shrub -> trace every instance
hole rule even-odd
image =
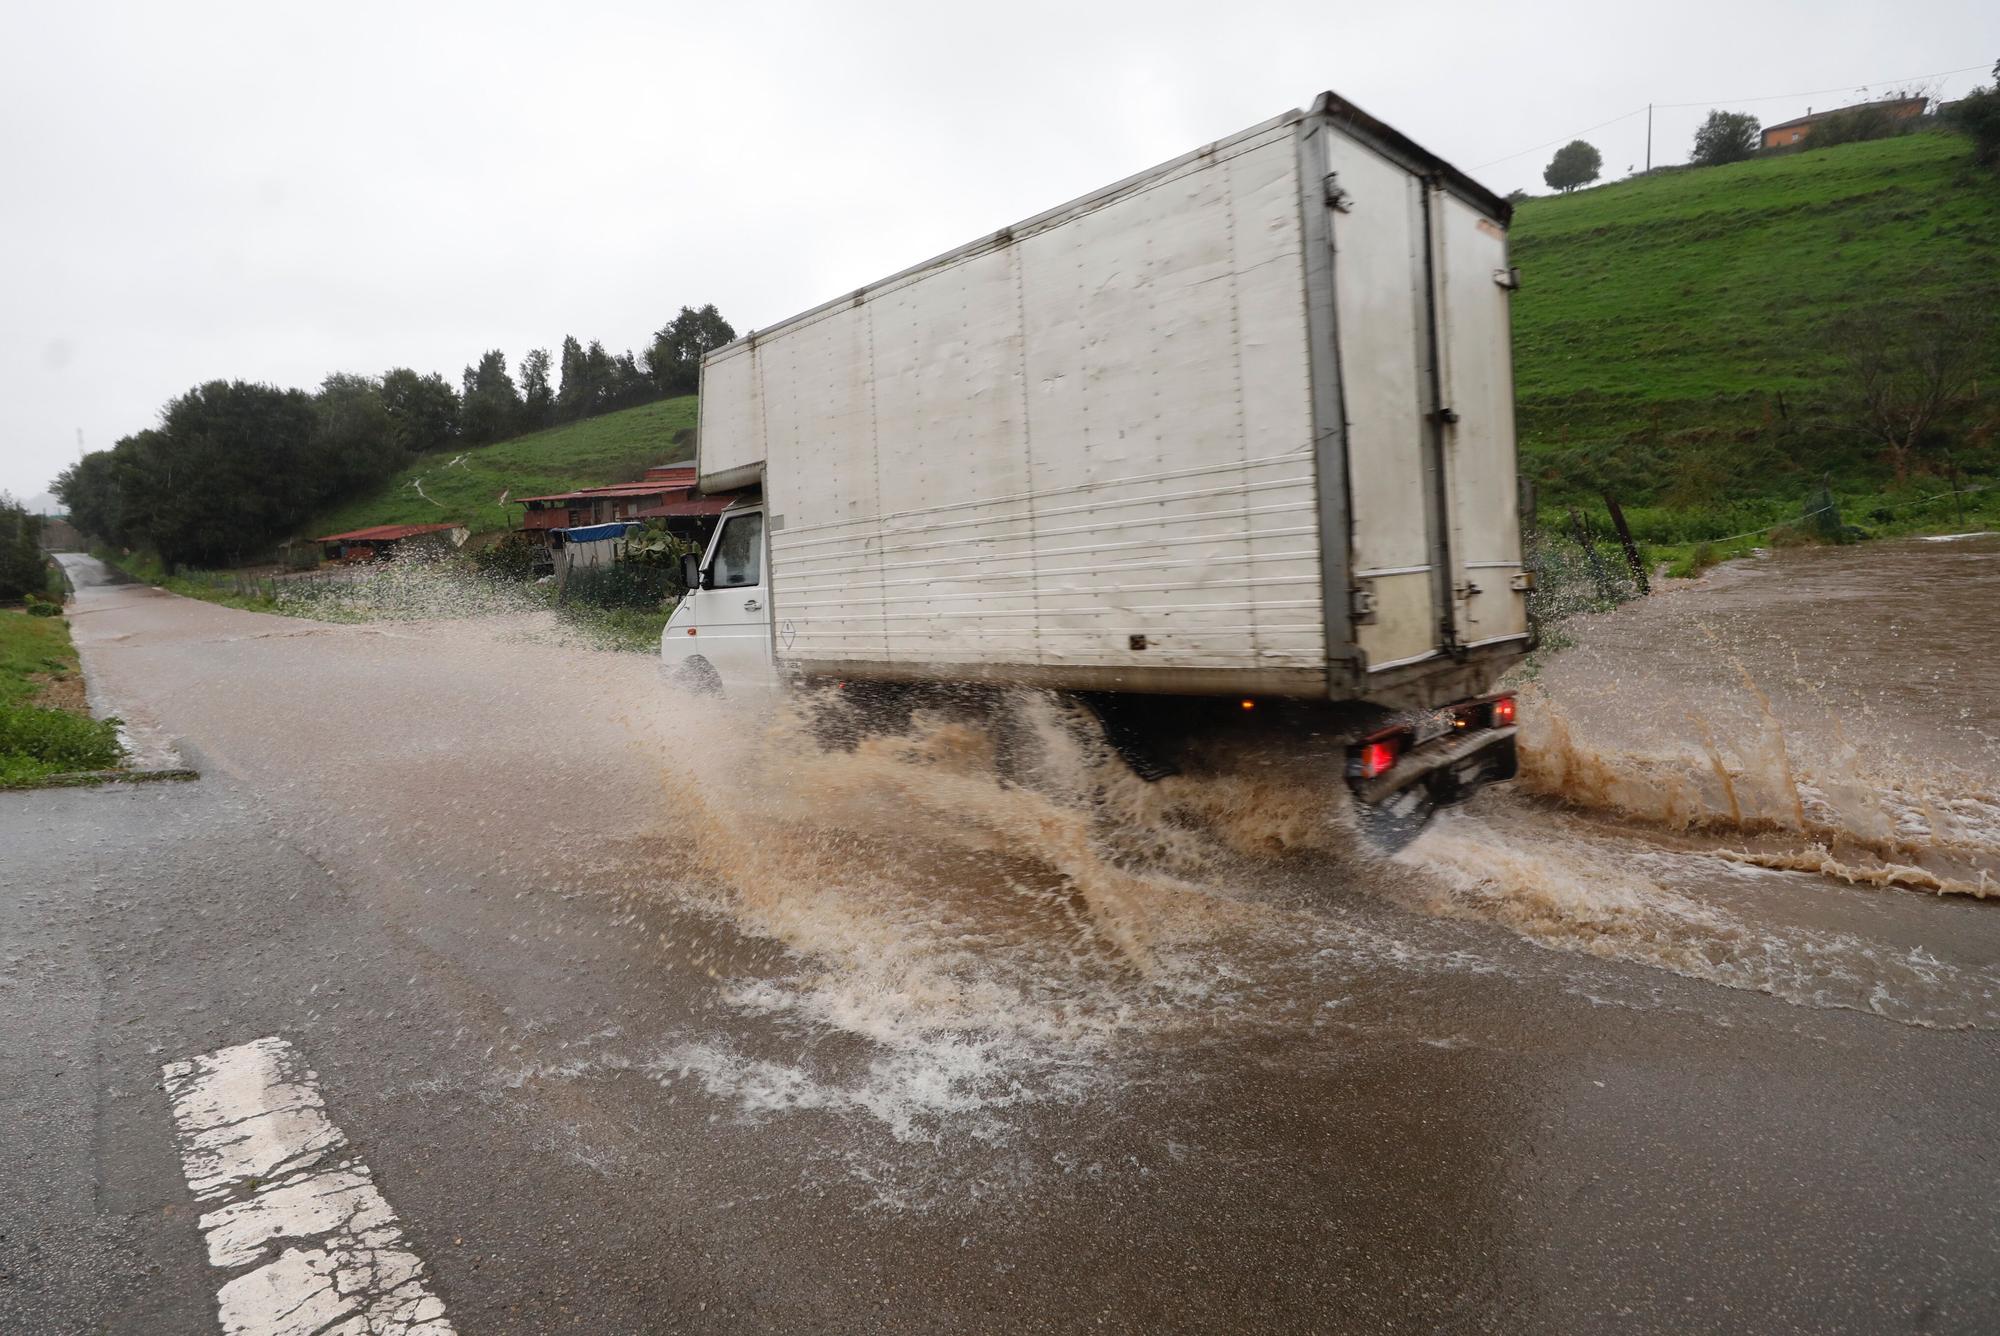
[[[544,560],[542,549],[521,532],[515,531],[508,534],[497,542],[473,551],[469,558],[474,570],[489,577],[518,581],[533,579],[538,564]]]
[[[1881,106],[1859,106],[1831,113],[1813,125],[1805,143],[1806,148],[1821,148],[1856,142],[1894,137],[1919,128],[1920,118],[1894,116]]]
[[[114,719],[100,720],[62,710],[22,705],[0,705],[0,782],[24,782],[50,773],[111,768],[120,762],[124,751],[117,737],[118,721]]]
[[[32,593],[38,593],[47,587],[47,560],[39,547],[43,524],[41,516],[29,513],[23,506],[4,494],[0,494],[0,601],[19,599]]]
[[[1983,165],[2000,167],[2000,86],[1972,93],[1951,107],[1949,122],[1974,140],[1974,160]]]

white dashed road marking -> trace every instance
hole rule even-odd
[[[287,1041],[268,1037],[166,1066],[163,1072],[178,1128],[185,1178],[198,1200],[209,1208],[200,1218],[211,1265],[233,1273],[218,1290],[221,1326],[231,1336],[453,1336],[442,1303],[425,1287],[423,1263],[408,1248],[395,1215],[339,1129],[328,1119],[312,1073]]]

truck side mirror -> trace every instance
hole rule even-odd
[[[683,582],[686,589],[691,592],[701,587],[700,574],[700,555],[695,553],[685,553],[681,560],[681,570]]]

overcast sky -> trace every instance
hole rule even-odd
[[[1540,189],[1545,145],[1625,115],[1591,134],[1612,177],[1643,161],[1646,102],[1699,104],[1656,113],[1654,160],[1677,162],[1711,101],[1777,121],[1941,70],[1975,69],[1929,83],[1962,94],[2000,57],[2000,5],[1988,0],[1671,4],[1222,3],[622,4],[94,4],[10,6],[0,57],[0,489],[31,498],[78,455],[153,423],[164,400],[210,378],[313,387],[328,371],[441,370],[452,380],[485,349],[556,348],[565,333],[636,349],[681,305],[714,301],[740,330],[762,325],[1334,89],[1499,189]]]

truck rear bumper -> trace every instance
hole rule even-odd
[[[1481,729],[1470,734],[1441,736],[1402,755],[1390,769],[1371,779],[1353,781],[1356,798],[1373,806],[1397,792],[1417,784],[1425,784],[1438,806],[1460,803],[1485,784],[1513,779],[1518,771],[1516,727]]]

